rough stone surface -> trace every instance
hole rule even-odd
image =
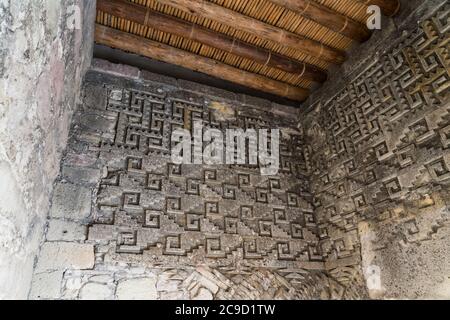
[[[314,268],[317,239],[312,214],[311,196],[307,189],[307,182],[303,177],[302,160],[293,153],[303,145],[294,120],[244,105],[236,106],[230,102],[216,101],[208,96],[179,91],[168,87],[130,81],[97,73],[90,73],[85,84],[89,87],[104,88],[98,95],[86,97],[86,107],[74,135],[74,141],[86,141],[93,149],[97,144],[99,162],[102,167],[103,176],[96,191],[92,225],[89,229],[89,241],[108,241],[111,245],[105,259],[121,262],[135,261],[170,266],[195,266],[212,262],[219,268],[225,268],[234,260],[241,261],[242,268],[267,267],[290,269],[289,273],[302,268]],[[207,127],[228,128],[290,128],[289,134],[281,138],[283,147],[279,173],[273,176],[261,176],[259,166],[227,166],[173,165],[170,158],[170,136],[175,128],[193,129],[191,122],[199,118]],[[90,119],[85,114],[92,114],[113,124],[92,128],[84,124]],[[91,99],[104,101],[102,110]],[[96,105],[93,111],[89,105]]]
[[[83,104],[75,116],[63,168],[65,182],[61,181],[55,191],[52,212],[73,220],[67,212],[79,212],[80,198],[78,194],[92,188],[92,215],[85,222],[89,223],[87,243],[95,245],[95,264],[91,270],[81,271],[69,267],[63,281],[63,299],[95,298],[95,287],[102,291],[98,296],[105,297],[106,288],[96,284],[115,286],[116,298],[138,298],[138,294],[151,299],[219,299],[307,298],[332,297],[330,286],[341,287],[324,273],[324,264],[317,252],[318,240],[303,158],[296,155],[303,145],[295,118],[287,115],[288,107],[275,111],[269,102],[246,98],[246,104],[209,94],[203,86],[201,92],[194,92],[191,83],[188,90],[158,82],[137,80],[96,71],[88,74],[85,83]],[[170,139],[172,130],[179,128],[192,129],[192,119],[200,119],[207,127],[226,128],[280,128],[282,137],[281,163],[278,175],[261,177],[259,166],[174,166],[170,158]],[[67,174],[67,166],[73,171],[100,173],[98,181],[86,179],[86,175]],[[137,289],[143,280],[147,285],[152,280],[151,289]],[[102,277],[110,280],[101,282]]]
[[[94,264],[94,249],[93,245],[62,242],[46,242],[41,249],[41,250],[36,268],[36,273],[41,273],[45,271],[50,271],[64,269],[80,269],[80,270],[93,268]]]
[[[214,297],[212,293],[206,289],[205,288],[201,288],[197,294],[193,299],[194,300],[200,300],[204,301],[213,300]]]
[[[112,299],[113,295],[114,295],[113,292],[109,286],[105,284],[95,283],[87,283],[80,291],[80,296],[79,296],[81,300],[105,300]]]
[[[120,282],[117,287],[116,295],[119,300],[157,300],[156,282],[154,278],[138,278],[136,279],[131,279]]]
[[[47,241],[82,241],[86,240],[87,231],[87,227],[80,224],[76,222],[67,221],[63,220],[51,219],[49,222],[48,230],[46,236]]]
[[[67,181],[73,183],[85,184],[89,185],[96,184],[100,178],[101,174],[101,171],[97,169],[66,166],[64,166],[62,170],[62,178]]]
[[[56,270],[58,271],[47,272],[35,275],[33,279],[32,285],[32,289],[30,293],[30,299],[39,299],[43,300],[50,299],[59,299],[61,296],[62,283],[63,273],[61,270]]]
[[[70,263],[70,258],[58,258],[55,265],[43,265],[46,270],[64,269],[61,288],[62,299],[345,299],[378,298],[448,298],[449,190],[450,177],[449,132],[450,120],[449,99],[448,18],[450,10],[448,6],[417,9],[400,28],[397,20],[389,24],[385,43],[374,37],[375,45],[367,44],[369,54],[361,61],[352,60],[344,67],[345,80],[317,92],[303,110],[299,123],[288,110],[265,101],[212,91],[205,87],[168,79],[158,82],[159,78],[132,68],[101,63],[86,78],[82,106],[75,116],[63,165],[75,170],[88,169],[89,175],[64,174],[72,185],[92,191],[92,215],[86,219],[89,224],[87,240],[78,240],[69,244],[96,249],[82,268]],[[193,131],[192,120],[200,120],[209,128],[281,128],[281,169],[277,175],[266,177],[259,175],[259,167],[241,166],[174,165],[170,160],[171,133],[176,127]],[[42,255],[64,255],[66,242],[46,242]],[[111,68],[112,72],[99,72],[103,68]]]
[[[53,183],[59,172],[59,162],[66,144],[71,116],[79,100],[80,84],[87,68],[90,64],[93,41],[93,28],[95,1],[87,0],[56,1],[48,0],[2,1],[0,3],[0,184],[0,230],[0,299],[23,299],[27,297],[30,288],[33,263],[38,250],[49,206]],[[73,25],[75,8],[78,9],[77,25]]]
[[[91,189],[77,185],[65,183],[58,183],[55,188],[52,204],[50,211],[50,218],[62,218],[77,221],[81,221],[88,218],[91,213]]]
[[[83,107],[76,119],[69,151],[84,143],[97,152],[96,166],[102,168],[102,178],[95,192],[93,218],[89,231],[88,241],[104,244],[95,261],[98,265],[131,263],[139,265],[189,269],[202,265],[214,266],[218,273],[196,271],[178,283],[165,279],[157,282],[158,289],[167,297],[182,296],[182,292],[174,290],[177,285],[188,289],[190,298],[211,298],[219,294],[218,276],[233,279],[243,287],[259,287],[257,275],[249,285],[241,277],[240,272],[252,274],[261,268],[261,278],[267,272],[276,277],[266,269],[276,270],[286,282],[272,282],[280,290],[270,293],[262,286],[260,291],[241,293],[244,298],[281,295],[292,297],[313,298],[322,295],[331,297],[332,293],[328,289],[330,279],[320,273],[324,270],[322,258],[317,252],[318,239],[313,214],[312,199],[305,176],[304,158],[296,156],[303,144],[295,119],[284,114],[271,112],[271,103],[252,98],[243,104],[204,94],[204,86],[201,93],[186,91],[159,83],[136,81],[92,71],[87,77]],[[282,146],[279,173],[272,176],[261,176],[259,166],[229,166],[173,165],[170,158],[170,139],[172,130],[179,127],[192,131],[194,118],[202,121],[206,126],[224,129],[234,127],[246,129],[280,128]],[[323,277],[325,284],[319,288],[301,291],[304,287],[314,286],[314,279]],[[261,104],[256,108],[246,103]],[[241,272],[230,269],[231,265]]]

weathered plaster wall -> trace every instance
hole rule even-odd
[[[313,218],[310,193],[301,151],[304,144],[296,127],[295,109],[266,101],[189,82],[152,74],[135,68],[96,60],[85,79],[83,104],[75,116],[59,180],[54,194],[46,240],[36,267],[31,298],[48,299],[322,299],[347,297],[345,287],[325,273],[323,258],[318,252],[317,227]],[[176,128],[193,129],[193,120],[201,121],[205,126],[224,130],[228,128],[281,128],[281,169],[275,176],[261,176],[258,166],[200,165],[173,165],[170,158],[171,132]]]
[[[304,150],[311,179],[311,186],[315,199],[315,214],[319,229],[320,251],[329,274],[342,283],[346,283],[349,291],[368,289],[371,298],[450,298],[450,214],[449,210],[450,158],[449,140],[450,130],[450,54],[448,45],[450,34],[450,7],[447,1],[425,1],[403,1],[403,15],[393,20],[385,20],[383,31],[376,33],[373,38],[350,56],[350,60],[332,75],[327,86],[316,92],[304,106],[307,111],[301,113],[301,121],[309,146]]]
[[[30,287],[35,257],[39,247],[48,211],[54,181],[60,169],[59,163],[68,135],[70,119],[76,107],[82,78],[90,63],[93,40],[93,21],[95,13],[95,0],[72,0],[68,1],[46,0],[24,0],[18,1],[0,0],[0,263],[0,299],[26,298]]]

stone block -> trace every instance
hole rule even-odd
[[[61,291],[63,272],[64,271],[58,270],[51,272],[46,272],[34,275],[32,282],[31,290],[29,298],[34,300],[43,299],[59,299],[61,295]]]
[[[149,81],[154,82],[159,84],[163,84],[175,87],[178,87],[178,83],[176,79],[171,77],[166,76],[142,70],[140,76],[141,79],[145,81]]]
[[[298,113],[299,109],[294,107],[283,105],[275,103],[272,103],[272,106],[271,111],[276,114],[278,114],[284,116],[291,117],[294,113],[295,115]]]
[[[239,102],[240,102],[245,106],[250,106],[255,108],[264,110],[269,111],[271,110],[272,104],[271,102],[265,99],[247,95],[243,94],[239,94],[238,97]]]
[[[105,300],[112,299],[113,295],[113,291],[112,288],[107,285],[103,284],[95,283],[87,283],[80,291],[79,299],[84,300]]]
[[[82,167],[95,166],[96,163],[98,159],[97,152],[91,151],[87,151],[83,150],[82,152],[79,150],[69,150],[74,146],[69,146],[68,148],[69,152],[66,154],[65,161],[64,161],[66,166]]]
[[[85,131],[106,133],[113,132],[115,128],[114,117],[105,111],[104,114],[87,113],[80,116],[80,123]]]
[[[181,282],[182,281],[169,279],[166,275],[163,275],[159,277],[157,284],[157,290],[160,291],[170,292],[177,291]]]
[[[91,190],[85,187],[74,185],[72,184],[60,183],[55,187],[52,205],[50,212],[50,217],[55,218],[63,218],[76,221],[84,220],[90,216],[91,208]]]
[[[160,295],[160,300],[170,300],[174,301],[179,300],[187,300],[188,298],[188,294],[187,294],[182,291],[175,291],[171,292],[161,292]]]
[[[114,282],[114,278],[112,276],[108,275],[97,275],[92,277],[88,280],[91,282],[102,283],[106,284],[107,283],[112,283]]]
[[[90,86],[86,86],[83,90],[83,92],[85,97],[82,105],[80,109],[83,110],[105,110],[106,102],[106,91],[104,87],[102,86],[96,86],[92,85]]]

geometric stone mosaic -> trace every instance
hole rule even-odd
[[[399,40],[392,49],[374,59],[353,77],[345,87],[332,96],[323,95],[314,105],[303,123],[309,144],[305,151],[308,169],[311,174],[311,191],[314,195],[315,214],[319,228],[320,250],[330,272],[343,283],[354,281],[352,272],[347,273],[361,264],[358,225],[361,221],[369,221],[379,230],[372,243],[380,258],[386,248],[401,240],[405,245],[427,241],[449,222],[448,207],[449,202],[450,166],[449,132],[450,124],[450,56],[449,45],[450,23],[450,7],[447,3],[430,18],[422,22],[415,32]],[[396,229],[383,227],[388,224],[392,224]],[[429,221],[420,217],[427,213]],[[360,286],[366,285],[359,279]]]
[[[309,190],[306,162],[302,152],[305,143],[291,112],[276,110],[264,100],[246,101],[218,97],[207,91],[199,93],[155,81],[140,81],[94,71],[86,75],[83,103],[74,120],[67,152],[63,164],[63,171],[69,174],[67,183],[81,184],[92,191],[91,215],[82,221],[87,227],[87,236],[83,244],[94,246],[95,258],[94,269],[85,271],[73,270],[64,274],[62,292],[65,297],[83,297],[101,287],[101,292],[110,297],[135,282],[137,286],[156,281],[164,283],[157,286],[159,299],[194,299],[200,297],[222,299],[308,299],[342,297],[345,291],[342,285],[324,272],[324,261],[319,249],[319,235],[314,214],[313,197]],[[280,129],[280,166],[277,174],[269,176],[261,175],[261,165],[177,165],[171,162],[171,137],[173,130],[181,128],[190,131],[194,136],[198,121],[206,128],[214,128],[223,132],[227,129]],[[109,279],[106,285],[89,279]]]

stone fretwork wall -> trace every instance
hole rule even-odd
[[[341,298],[347,295],[344,286],[324,272],[324,262],[318,247],[319,242],[303,154],[304,141],[296,127],[295,109],[186,82],[157,76],[124,66],[111,65],[103,61],[96,61],[95,66],[110,73],[91,71],[86,78],[83,105],[75,117],[72,133],[53,201],[46,241],[36,268],[32,298],[95,299],[147,298],[152,299],[296,299]],[[201,121],[206,128],[281,129],[281,167],[277,176],[262,176],[258,166],[238,166],[174,165],[170,159],[171,133],[175,128],[193,129],[193,121]]]
[[[449,49],[450,31],[450,7],[448,3],[438,7],[428,7],[435,11],[419,21],[409,22],[409,30],[399,28],[371,53],[365,53],[364,62],[351,61],[357,68],[349,75],[343,74],[332,90],[319,91],[305,107],[310,111],[300,118],[308,145],[304,152],[308,169],[311,174],[311,192],[315,195],[314,206],[320,241],[319,254],[324,257],[326,269],[332,277],[352,289],[368,287],[371,298],[450,298],[450,188],[450,53]]]
[[[80,96],[82,80],[91,63],[96,0],[25,0],[17,1],[1,0],[0,5],[0,220],[0,299],[26,299],[30,289],[35,259],[41,243],[53,189],[53,184],[59,173],[61,157],[66,146],[71,119]]]

